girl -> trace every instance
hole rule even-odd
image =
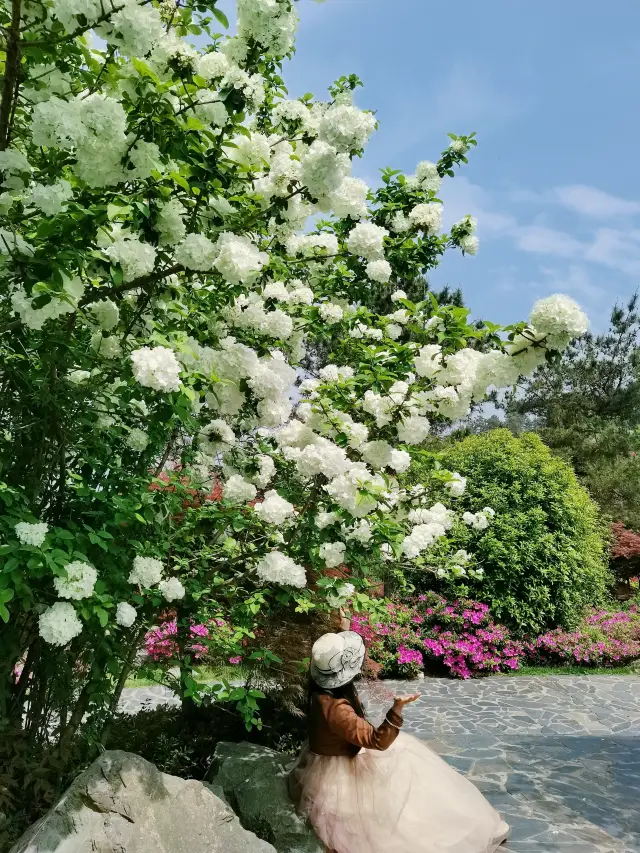
[[[354,682],[361,672],[365,656],[364,642],[357,633],[346,631],[338,634],[325,634],[313,645],[309,697],[309,738],[289,776],[290,792],[300,812],[310,820],[328,853],[493,853],[507,837],[509,828],[474,785],[418,740],[401,732],[403,707],[419,699],[419,694],[397,697],[379,728],[374,728],[366,719]]]

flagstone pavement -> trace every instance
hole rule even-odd
[[[406,710],[406,729],[426,743],[479,787],[513,829],[503,853],[640,853],[640,676],[613,676],[495,677],[464,682],[433,678],[411,683],[384,682],[368,689],[367,705],[371,718],[382,717],[394,692],[421,692],[421,700]],[[133,713],[142,707],[176,701],[168,691],[157,687],[125,690],[120,709]]]

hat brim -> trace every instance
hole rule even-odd
[[[363,667],[366,654],[366,649],[360,635],[356,635],[360,641],[358,648],[358,656],[353,659],[346,665],[336,672],[321,671],[312,660],[310,666],[310,672],[311,676],[318,686],[328,689],[334,689],[342,686],[348,683],[361,673]],[[342,632],[344,634],[353,632]]]

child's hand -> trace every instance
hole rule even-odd
[[[393,709],[395,712],[401,715],[405,706],[406,705],[418,701],[420,698],[420,694],[416,692],[416,694],[400,696],[396,696],[394,700]]]

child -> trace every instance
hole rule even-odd
[[[365,648],[361,637],[353,632],[345,631],[338,634],[326,634],[315,642],[312,652],[309,698],[309,738],[289,776],[290,791],[300,813],[309,819],[329,853],[493,853],[507,837],[509,828],[476,787],[417,739],[401,732],[403,707],[419,699],[419,694],[397,697],[379,727],[375,728],[367,721],[355,687],[364,662]]]

